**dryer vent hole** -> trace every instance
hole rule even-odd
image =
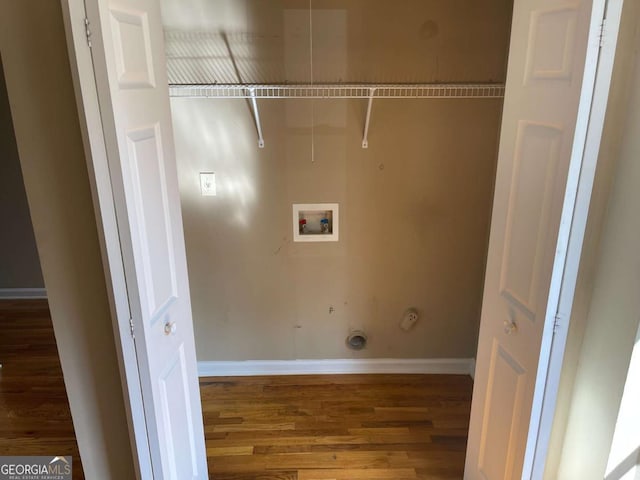
[[[348,347],[353,350],[361,350],[365,348],[367,342],[367,338],[365,334],[361,332],[354,332],[347,337],[346,342]]]

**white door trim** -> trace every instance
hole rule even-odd
[[[137,358],[129,321],[131,317],[116,214],[104,136],[92,59],[85,28],[99,29],[99,24],[85,26],[86,11],[83,0],[61,0],[66,35],[80,125],[87,162],[99,238],[113,325],[131,444],[137,479],[153,479],[150,453]]]
[[[522,477],[524,479],[534,479],[543,478],[554,419],[558,392],[582,249],[607,106],[623,0],[593,0],[589,43],[586,59],[581,96],[559,232],[543,335]],[[606,17],[606,30],[602,30],[604,19]]]

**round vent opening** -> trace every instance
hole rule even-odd
[[[355,331],[350,334],[346,339],[346,343],[349,348],[353,350],[361,350],[365,348],[367,342],[367,338],[363,331]]]

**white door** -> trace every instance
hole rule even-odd
[[[599,41],[590,31],[592,0],[515,0],[503,116],[483,303],[465,474],[466,479],[498,480],[522,478],[538,365],[541,354],[543,331],[550,332],[548,307],[554,262],[562,263],[561,253],[557,256],[558,236],[580,102],[582,82],[589,39]],[[551,326],[556,311],[551,311]]]
[[[132,320],[153,475],[154,479],[203,479],[208,478],[185,252],[170,111],[159,3],[154,0],[86,0],[86,9],[90,22],[93,63],[123,259]]]

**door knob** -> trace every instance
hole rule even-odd
[[[175,322],[166,322],[164,326],[164,331],[165,335],[170,335],[175,334],[176,330],[177,330],[177,326]]]
[[[516,322],[512,319],[508,319],[510,320],[505,320],[503,324],[505,326],[503,327],[505,334],[509,335],[517,333],[518,328]]]

